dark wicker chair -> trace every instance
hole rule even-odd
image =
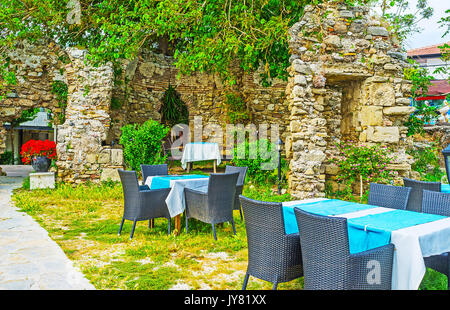
[[[141,168],[143,179],[144,184],[147,178],[147,177],[151,176],[164,175],[168,175],[168,166],[167,164],[153,165],[147,165],[141,164]]]
[[[249,277],[252,276],[273,283],[273,290],[277,288],[278,283],[287,282],[303,276],[302,258],[301,253],[300,242],[298,233],[292,234],[285,234],[285,228],[282,207],[281,203],[264,202],[250,199],[241,195],[240,198],[244,215],[247,235],[248,251],[248,266],[242,289],[246,289]]]
[[[411,187],[411,190],[406,210],[408,210],[417,212],[421,212],[423,195],[423,190],[427,190],[439,192],[441,191],[441,182],[431,182],[421,181],[405,178],[404,179],[404,187]]]
[[[450,216],[450,194],[433,191],[424,190],[423,195],[422,212],[446,216]],[[449,252],[438,255],[435,255],[424,258],[425,263],[426,267],[433,269],[447,276],[448,288],[450,291],[450,252]]]
[[[242,193],[244,185],[246,175],[248,167],[244,167],[230,166],[228,164],[225,168],[225,173],[228,173],[239,172],[239,175],[236,187],[236,192],[235,199],[234,210],[239,210],[241,218],[242,221],[243,219],[241,204],[239,198],[239,197]]]
[[[371,205],[389,208],[405,210],[407,205],[411,189],[412,188],[398,186],[379,184],[375,183],[371,183],[369,190],[368,204]]]
[[[170,235],[171,229],[171,218],[165,200],[170,192],[170,188],[164,189],[149,190],[147,186],[139,186],[137,176],[135,171],[127,171],[120,169],[118,171],[122,183],[124,198],[124,211],[119,230],[119,236],[122,230],[125,219],[133,221],[133,227],[131,232],[130,239],[133,237],[137,221],[149,220],[149,226],[152,219],[163,217],[168,219],[168,232]]]
[[[233,218],[233,210],[236,188],[236,183],[239,175],[238,173],[224,174],[214,174],[210,174],[208,184],[208,188],[206,192],[200,190],[185,188],[186,218],[186,232],[188,232],[188,219],[193,218],[212,225],[213,231],[214,239],[217,240],[215,225],[216,224],[227,222],[231,222],[233,227],[234,234],[236,234],[235,226]]]
[[[330,217],[312,214],[295,207],[294,211],[299,229],[304,275],[304,289],[311,290],[360,290],[364,289],[373,290],[391,290],[394,245],[390,244],[366,251],[350,255],[349,244],[346,218]],[[371,271],[380,276],[372,278]],[[377,272],[374,268],[379,268]]]

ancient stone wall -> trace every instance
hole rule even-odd
[[[18,118],[24,110],[36,107],[48,108],[54,112],[60,112],[56,96],[51,92],[52,82],[58,80],[64,81],[66,77],[60,72],[63,65],[58,52],[43,42],[36,44],[30,44],[26,42],[22,42],[9,52],[10,69],[14,69],[16,73],[16,84],[9,87],[6,98],[0,101],[0,154],[6,149],[5,140],[7,131],[4,127],[4,124]]]
[[[106,180],[110,178],[116,180],[118,176],[116,170],[123,166],[122,149],[113,149],[105,144],[110,124],[110,108],[114,77],[113,66],[109,64],[92,67],[86,60],[86,51],[75,49],[68,49],[67,51],[70,61],[65,68],[68,85],[68,102],[66,110],[64,124],[58,126],[57,135],[57,155],[58,179],[70,183],[82,183],[88,180],[93,181]]]
[[[249,74],[238,73],[237,83],[232,88],[223,83],[217,75],[209,74],[193,74],[189,76],[179,76],[178,70],[175,66],[173,57],[163,55],[144,50],[138,59],[130,62],[124,62],[120,71],[121,75],[116,77],[117,82],[113,92],[113,101],[118,103],[117,108],[112,107],[111,112],[112,126],[108,140],[117,142],[120,136],[120,128],[124,125],[130,123],[142,123],[149,119],[160,120],[161,116],[159,112],[163,95],[169,84],[173,86],[187,105],[189,109],[191,128],[195,117],[202,117],[202,125],[215,124],[220,125],[225,137],[225,127],[228,122],[224,105],[226,94],[233,90],[237,90],[247,104],[251,117],[250,123],[257,125],[264,123],[268,125],[270,130],[270,124],[278,124],[283,137],[287,137],[289,121],[288,116],[288,103],[286,99],[285,91],[287,82],[275,79],[270,87],[262,87],[259,79],[260,71]],[[205,134],[202,139],[210,139]]]
[[[334,151],[333,144],[346,138],[360,144],[375,144],[387,145],[393,148],[397,159],[390,167],[400,172],[400,176],[408,175],[410,169],[409,158],[404,152],[407,141],[407,128],[403,125],[412,109],[409,105],[411,83],[403,79],[403,69],[407,64],[400,48],[393,37],[379,19],[370,16],[368,7],[348,7],[344,5],[326,4],[306,7],[304,17],[290,29],[290,42],[291,58],[290,77],[286,92],[289,96],[291,138],[287,146],[291,170],[289,185],[292,195],[297,198],[319,197],[324,195],[326,180],[332,180],[338,170],[328,163]]]

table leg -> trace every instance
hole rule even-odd
[[[191,164],[189,161],[187,164],[187,172],[188,174],[190,170],[190,166]]]
[[[181,216],[180,214],[176,216],[175,217],[175,224],[174,235],[179,235],[181,231]]]
[[[215,174],[216,172],[216,170],[217,160],[214,160],[213,163],[213,170]]]

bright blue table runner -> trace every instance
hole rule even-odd
[[[350,254],[357,253],[385,245],[390,243],[391,235],[392,231],[408,227],[427,223],[445,218],[444,216],[414,212],[410,211],[393,209],[382,213],[372,214],[354,218],[347,218]],[[295,205],[283,206],[283,212],[286,234],[298,233],[298,227],[294,212],[294,208],[298,207],[304,211],[323,216],[337,216],[348,213],[377,208],[376,206],[332,199],[307,203],[299,204]]]
[[[347,219],[349,240],[350,253],[356,253],[364,251],[388,244],[390,243],[391,235],[391,231],[427,223],[445,218],[445,216],[402,210],[397,210],[393,209],[393,211],[389,211],[382,213],[368,215],[360,217]]]
[[[171,175],[163,176],[156,176],[152,177],[151,188],[152,189],[170,188],[170,181],[172,180],[187,179],[208,178],[210,176],[204,175],[191,174],[189,175],[183,175],[175,176]]]
[[[450,193],[450,184],[441,184],[441,192]]]
[[[313,213],[319,215],[328,216],[332,216],[337,215],[369,209],[376,208],[376,206],[345,201],[334,199],[327,199],[329,200],[324,200],[307,203],[303,203],[295,205],[283,206],[283,213],[285,224],[285,228],[286,234],[298,233],[298,227],[295,216],[294,212],[294,208],[297,207],[307,212]]]

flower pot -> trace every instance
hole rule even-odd
[[[45,156],[40,156],[38,157],[34,157],[31,162],[31,164],[33,168],[36,172],[48,172],[49,168],[51,164],[51,160]]]

